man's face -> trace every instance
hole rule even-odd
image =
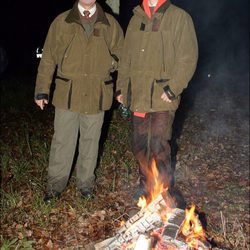
[[[89,9],[90,8],[95,4],[96,0],[79,0],[80,6],[81,4],[84,8]]]

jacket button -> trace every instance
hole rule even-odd
[[[144,49],[140,50],[143,52],[146,50]]]
[[[84,76],[87,76],[87,73],[85,73]]]

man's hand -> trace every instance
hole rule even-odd
[[[172,102],[168,97],[166,93],[164,92],[161,97],[161,98],[163,101],[171,103]]]
[[[48,104],[48,100],[44,99],[40,99],[42,100],[35,100],[36,104],[42,109],[40,110],[43,110],[45,106],[45,104]]]
[[[121,94],[116,97],[116,98],[119,103],[123,104],[123,96]]]

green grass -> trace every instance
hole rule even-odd
[[[1,237],[2,246],[1,246],[0,250],[16,250],[20,249],[25,250],[31,250],[33,249],[33,245],[35,242],[36,241],[29,240],[25,238],[24,238],[21,240],[20,240],[17,238],[15,238],[11,240],[6,240]]]
[[[1,167],[2,175],[5,175],[7,172],[9,168],[9,165],[11,157],[9,152],[8,152],[4,153],[4,154],[0,156]]]
[[[6,192],[3,190],[0,191],[1,195],[0,205],[1,209],[2,216],[6,214],[10,211],[17,206],[21,199],[21,195],[20,192],[16,191],[12,191],[10,187],[10,191],[8,192]]]

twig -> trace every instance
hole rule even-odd
[[[226,220],[221,210],[220,212],[222,224],[222,230],[225,240],[227,235],[226,228]]]

